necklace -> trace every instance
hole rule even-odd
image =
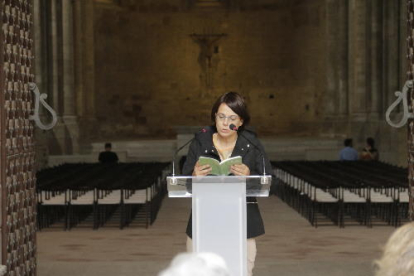
[[[231,155],[236,143],[237,139],[231,144],[227,146],[224,146],[220,145],[220,143],[217,133],[213,134],[213,143],[216,148],[220,158],[222,161],[229,158]]]

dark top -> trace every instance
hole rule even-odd
[[[361,155],[361,159],[364,160],[375,160],[375,161],[379,159],[379,154],[377,149],[373,148],[367,149],[368,148],[363,148]]]
[[[231,157],[237,156],[241,156],[244,164],[249,167],[251,175],[258,175],[263,174],[263,157],[259,150],[251,144],[253,143],[260,149],[264,156],[266,169],[266,174],[273,174],[271,165],[265,153],[262,145],[253,132],[246,130],[240,132],[234,148]],[[203,132],[198,133],[190,146],[186,161],[183,167],[183,175],[192,175],[194,167],[200,156],[205,156],[221,160],[214,146],[212,139],[212,135],[217,132],[215,127],[211,126],[203,129]],[[264,234],[265,232],[262,218],[258,206],[257,201],[255,197],[247,197],[247,238],[253,238]],[[186,233],[190,237],[192,237],[192,216],[190,215]]]
[[[118,158],[117,154],[111,151],[104,151],[99,154],[99,162],[104,163],[114,163],[118,162]]]

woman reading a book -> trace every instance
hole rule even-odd
[[[228,174],[244,176],[253,175],[258,175],[272,171],[271,165],[264,152],[263,147],[253,132],[245,129],[250,120],[250,116],[243,98],[238,93],[232,92],[228,92],[218,98],[212,108],[211,114],[212,126],[204,128],[202,132],[198,133],[190,146],[186,161],[183,167],[183,175],[204,176],[211,174]],[[247,202],[247,257],[248,275],[252,275],[257,250],[255,238],[265,233],[262,218],[258,206],[256,198],[248,197]],[[205,161],[207,158],[212,158],[225,164],[225,160],[229,160],[229,169],[223,169],[217,173],[214,163]],[[192,222],[190,217],[186,232],[188,236],[187,243],[187,251],[192,251]]]

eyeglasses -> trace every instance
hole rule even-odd
[[[223,122],[227,119],[229,119],[230,122],[234,122],[238,120],[236,119],[239,119],[239,116],[235,115],[225,116],[224,114],[220,113],[218,114],[216,114],[216,118]]]

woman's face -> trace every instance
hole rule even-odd
[[[238,128],[243,125],[243,120],[229,107],[224,103],[222,103],[219,107],[216,114],[216,120],[215,120],[217,131],[219,135],[225,138],[229,138],[237,135],[237,131],[230,130],[229,125],[233,124]]]

